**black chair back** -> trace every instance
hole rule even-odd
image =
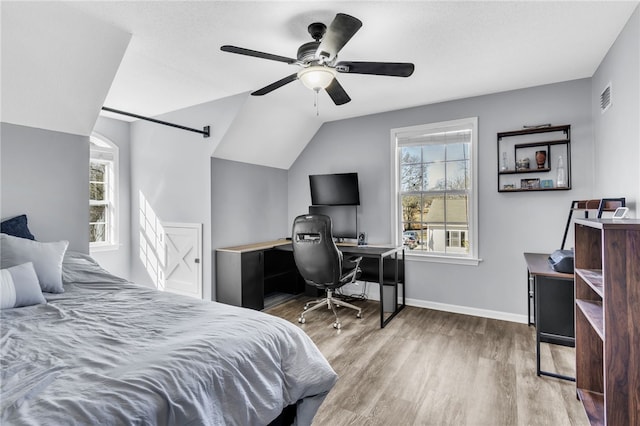
[[[341,286],[342,262],[342,254],[335,245],[332,235],[332,224],[329,216],[318,214],[312,215],[308,214],[296,217],[293,224],[292,235],[292,242],[294,258],[299,272],[306,282],[320,288],[329,288]]]

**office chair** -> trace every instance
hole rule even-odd
[[[334,328],[341,329],[341,324],[334,306],[341,306],[357,310],[356,318],[361,318],[362,309],[333,297],[334,290],[355,281],[359,270],[359,265],[362,258],[358,257],[347,259],[348,265],[343,264],[343,256],[333,241],[331,220],[329,216],[318,214],[316,215],[302,215],[295,218],[292,231],[292,243],[295,262],[300,273],[307,283],[318,288],[326,290],[326,297],[306,304],[298,320],[302,324],[306,323],[305,315],[310,312],[326,306],[332,310],[335,316]]]

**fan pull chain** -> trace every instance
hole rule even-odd
[[[318,97],[319,90],[317,89],[315,90],[314,91],[314,106],[316,109],[316,116],[319,116],[319,112]]]

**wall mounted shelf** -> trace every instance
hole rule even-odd
[[[521,192],[567,190],[571,189],[571,178],[570,125],[560,125],[531,128],[497,133],[497,149],[498,167],[497,178],[498,192]],[[558,163],[561,156],[565,173],[565,185],[557,186]],[[536,161],[536,156],[538,151],[543,151],[544,155],[540,165]],[[518,166],[519,160],[525,159],[529,162]],[[550,176],[549,172],[556,172],[556,176]],[[525,175],[517,180],[516,175]],[[547,135],[550,139],[546,140]]]

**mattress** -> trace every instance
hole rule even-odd
[[[158,291],[154,289],[127,282],[104,271],[89,256],[68,253],[63,266],[64,294],[45,294],[48,304],[2,310],[0,314],[1,374],[0,423],[16,425],[64,424],[211,425],[266,425],[278,416],[287,405],[297,405],[296,425],[308,425],[338,377],[310,338],[296,325],[265,313]]]

